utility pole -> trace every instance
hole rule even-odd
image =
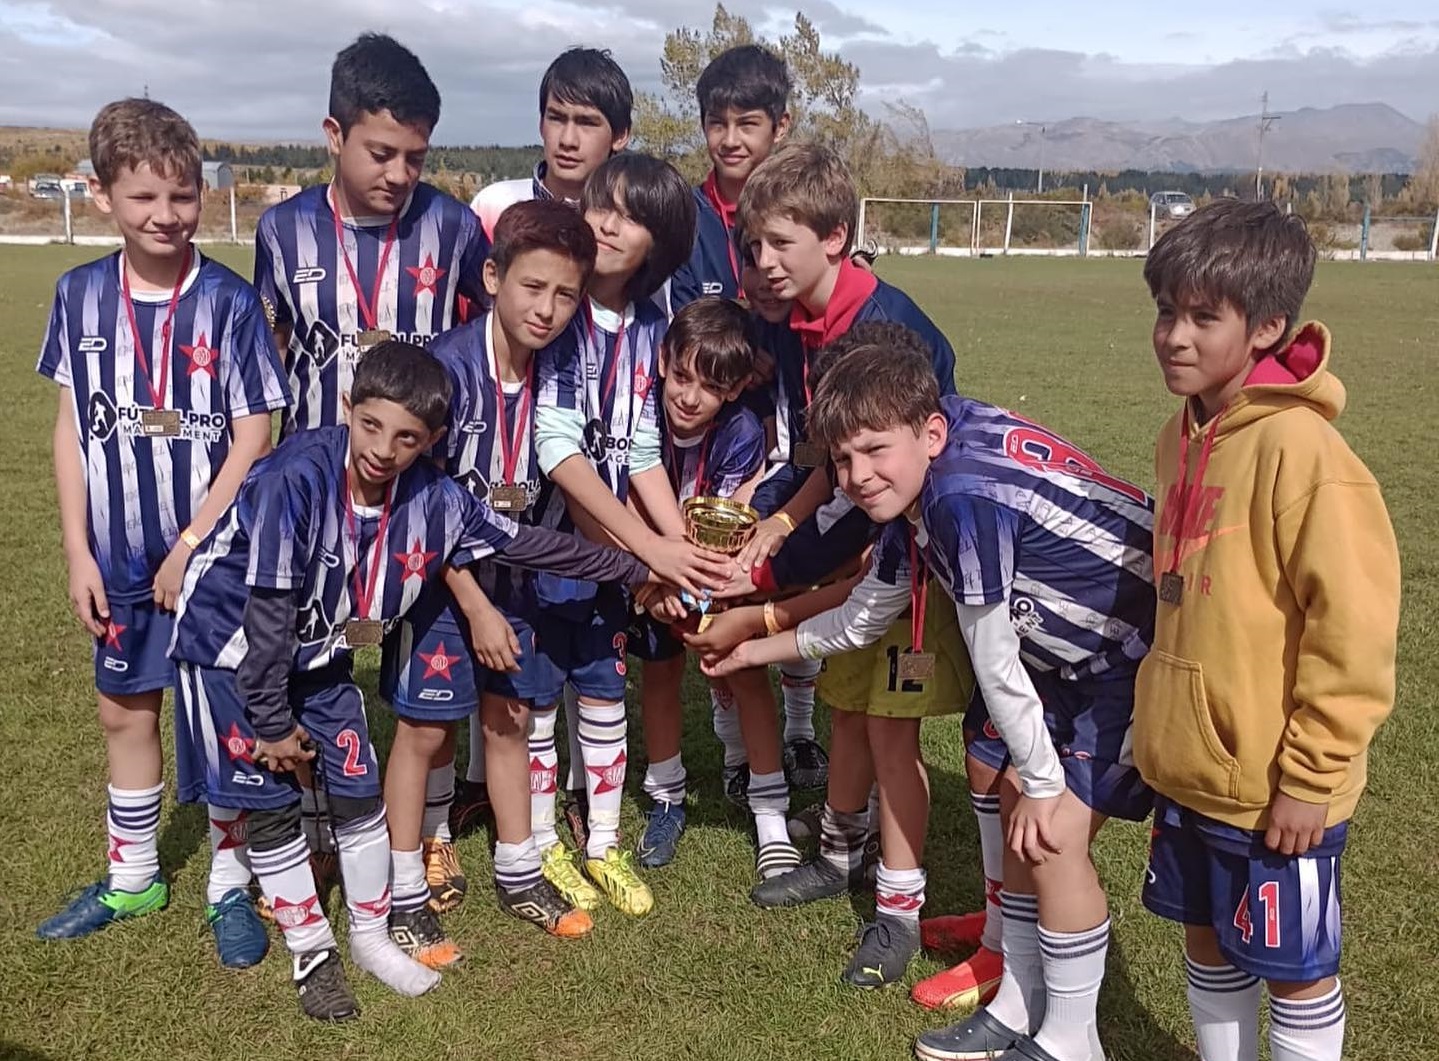
[[[1046,128],[1045,123],[1017,120],[1015,125],[1024,126],[1033,126],[1039,128],[1039,151],[1036,194],[1042,194],[1043,190],[1045,140]]]
[[[1262,201],[1264,197],[1263,192],[1263,156],[1264,139],[1266,134],[1274,123],[1282,118],[1282,115],[1270,114],[1268,110],[1268,91],[1262,94],[1262,110],[1258,125],[1258,150],[1256,180],[1256,201]]]

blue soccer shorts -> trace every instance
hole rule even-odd
[[[628,630],[628,595],[618,587],[604,585],[578,616],[569,608],[541,608],[534,621],[534,653],[537,660],[540,689],[532,699],[535,705],[543,707],[558,703],[567,681],[578,695],[594,701],[615,702],[624,700],[626,690]]]
[[[1091,809],[1107,816],[1140,822],[1148,816],[1154,796],[1140,776],[1129,750],[1128,735],[1133,713],[1133,672],[1080,682],[1062,680],[1051,672],[1029,671],[1030,677],[1043,703],[1045,722],[1058,753],[1069,790]],[[968,752],[993,769],[1003,771],[1010,763],[1009,751],[989,716],[980,691],[976,689],[963,723],[968,740]]]
[[[255,735],[248,722],[234,671],[180,662],[175,700],[178,797],[181,801],[250,810],[283,809],[300,800],[300,787],[294,773],[276,773],[253,761]],[[346,662],[304,675],[292,674],[289,692],[290,709],[317,746],[317,785],[330,795],[361,799],[377,798],[382,793],[379,765],[370,740],[363,697]]]
[[[686,653],[686,646],[674,630],[672,624],[645,614],[634,618],[629,627],[627,645],[629,653],[646,662],[657,662],[669,660]]]
[[[174,620],[173,613],[163,611],[149,598],[130,603],[110,602],[111,615],[104,635],[95,639],[94,663],[96,689],[102,693],[112,695],[133,695],[169,689],[175,682],[175,668],[168,655]]]
[[[1157,798],[1148,867],[1142,897],[1145,907],[1161,917],[1184,924],[1213,927],[1221,954],[1236,968],[1263,979],[1305,984],[1337,974],[1341,947],[1341,858],[1347,837],[1347,822],[1326,829],[1321,843],[1303,856],[1284,856],[1266,848],[1262,834],[1229,826],[1183,807],[1161,796]]]

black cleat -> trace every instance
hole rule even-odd
[[[786,779],[791,788],[804,790],[823,789],[827,786],[829,761],[824,748],[816,741],[805,737],[784,743],[783,751],[783,768]]]
[[[744,810],[748,811],[748,791],[750,772],[748,763],[742,763],[732,767],[727,766],[723,768],[723,783],[725,798],[732,804]]]
[[[897,982],[903,978],[911,960],[920,948],[921,941],[918,923],[879,914],[874,921],[863,925],[860,930],[858,948],[842,976],[843,981],[860,988],[877,988]]]
[[[802,905],[813,901],[838,896],[851,891],[860,891],[863,887],[863,875],[859,867],[846,874],[826,859],[820,857],[789,872],[760,882],[751,891],[751,899],[757,905],[767,908]]]
[[[526,888],[513,890],[497,888],[499,904],[504,911],[521,920],[536,925],[549,934],[559,938],[574,939],[586,937],[592,931],[593,922],[588,913],[571,905],[551,883],[542,877],[537,883]]]
[[[391,940],[404,954],[430,969],[441,970],[461,960],[463,956],[457,945],[445,934],[438,917],[427,905],[411,910],[391,910],[388,932]]]
[[[349,986],[337,951],[332,948],[295,954],[293,960],[293,978],[304,1013],[312,1019],[334,1022],[349,1020],[359,1016],[359,1008]]]
[[[452,836],[458,838],[479,828],[493,813],[492,806],[486,783],[460,780],[456,784],[449,815],[449,823]]]

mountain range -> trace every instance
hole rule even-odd
[[[1253,172],[1257,162],[1259,114],[1206,122],[1193,122],[1175,118],[1158,122],[1118,122],[1079,117],[1044,124],[1042,137],[1043,168],[1053,171],[1115,171],[1127,169],[1185,172]],[[1363,103],[1319,109],[1309,108],[1276,114],[1262,145],[1266,172],[1412,172],[1426,127],[1384,103]],[[938,155],[957,165],[1036,169],[1040,164],[1041,126],[1028,122],[960,130],[934,130],[932,137]]]

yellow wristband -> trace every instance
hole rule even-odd
[[[775,519],[785,524],[789,532],[793,532],[796,528],[795,522],[791,516],[782,510],[774,513],[771,518]]]
[[[180,540],[193,550],[198,549],[201,543],[201,538],[188,528],[187,528],[180,533]]]
[[[763,617],[767,636],[773,636],[780,632],[782,629],[778,621],[775,610],[775,604],[772,600],[765,603],[763,610]]]

